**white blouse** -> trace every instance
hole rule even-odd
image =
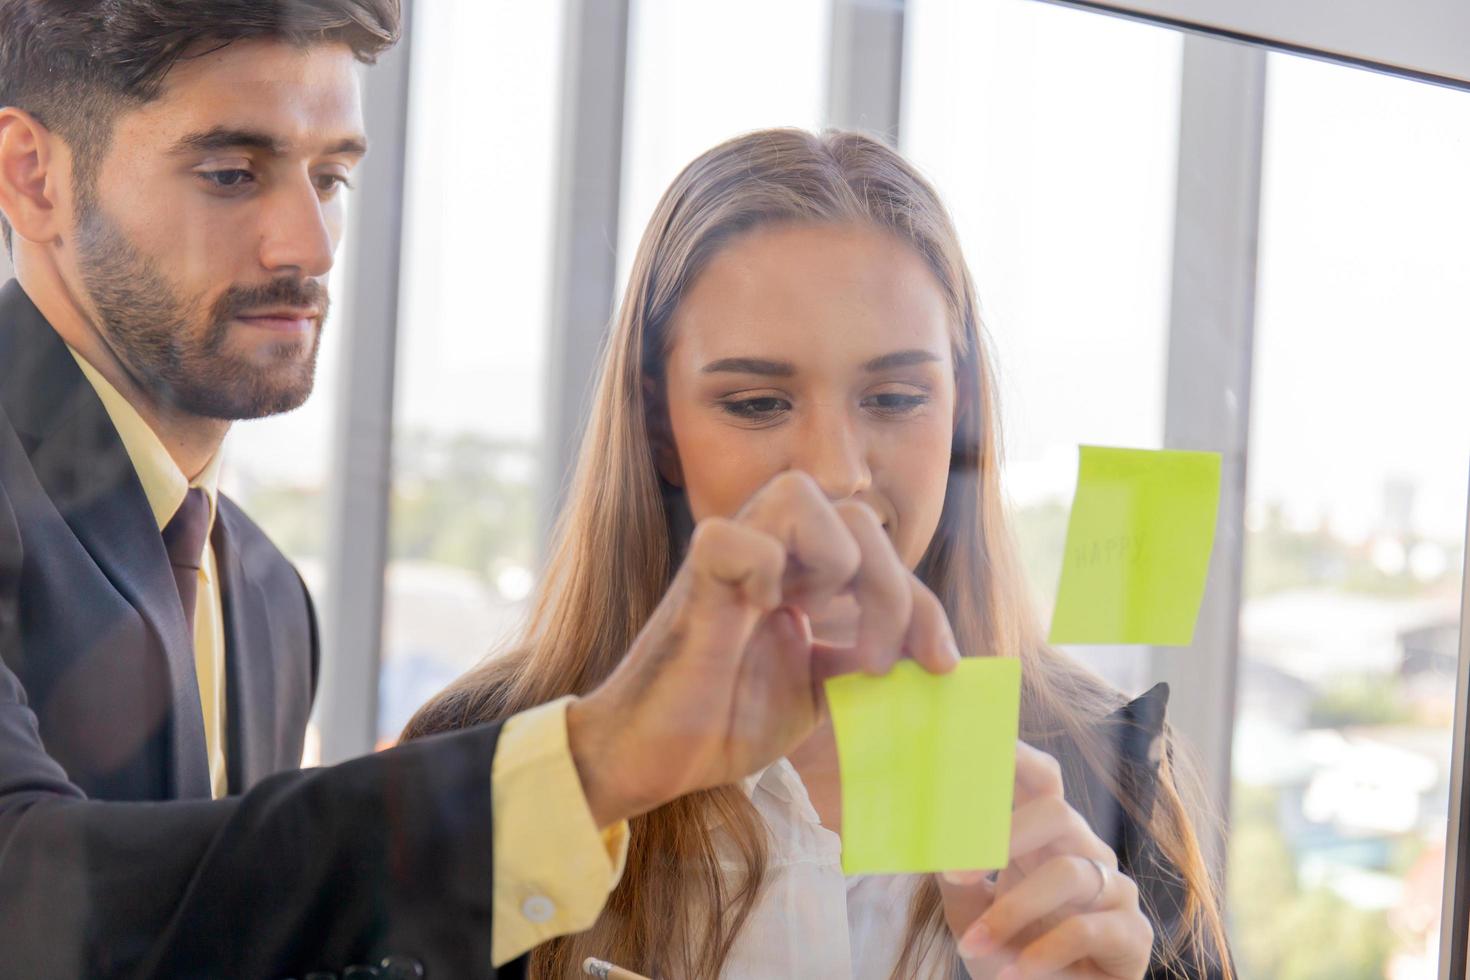
[[[911,902],[923,875],[844,876],[840,864],[841,844],[838,835],[823,827],[797,771],[784,758],[742,784],[769,830],[770,855],[766,880],[753,909],[735,940],[721,975],[726,980],[768,980],[772,978],[819,978],[823,980],[888,980],[904,946]],[[913,976],[917,980],[947,980],[954,975],[952,945],[934,944]],[[743,871],[733,844],[715,828],[715,840],[722,864],[733,879]]]

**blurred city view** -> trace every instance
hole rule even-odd
[[[1382,977],[1403,980],[1436,978],[1459,627],[1463,538],[1439,540],[1417,536],[1405,520],[1413,485],[1388,483],[1379,526],[1361,540],[1347,540],[1328,525],[1294,530],[1275,506],[1253,515],[1249,528],[1235,727],[1230,893],[1240,965],[1245,976],[1286,980]]]
[[[385,577],[384,664],[380,681],[379,740],[393,742],[414,709],[491,651],[519,625],[532,586],[537,553],[538,455],[531,444],[496,441],[468,433],[445,439],[417,432],[395,444],[388,570]],[[319,602],[326,586],[321,565],[326,533],[318,516],[323,504],[320,487],[278,485],[241,491],[245,507],[296,560]]]
[[[1250,406],[1250,436],[1228,858],[1228,918],[1242,980],[1417,980],[1436,976],[1470,462],[1470,181],[1470,118],[1463,93],[1281,55],[1269,56],[1252,390],[1220,393]],[[901,147],[933,180],[953,211],[975,276],[998,364],[1007,465],[1004,484],[1039,609],[1046,617],[1059,572],[1079,443],[1157,448],[1164,430],[1181,52],[1179,33],[1024,0],[908,0]],[[546,364],[562,4],[437,0],[417,6],[415,79],[378,732],[388,745],[416,706],[506,641],[522,620],[542,553]],[[720,139],[762,125],[822,126],[828,0],[753,0],[734,18],[724,3],[634,0],[621,218],[608,243],[623,270],[658,195],[685,162]],[[331,588],[324,567],[336,352],[353,338],[339,314],[327,331],[317,396],[294,415],[237,427],[227,457],[226,487],[300,565],[319,602]],[[1150,686],[1148,651],[1129,647],[1073,651],[1132,697]],[[739,70],[750,50],[766,50],[758,80]],[[467,98],[492,125],[462,125]]]
[[[1289,527],[1279,503],[1253,507],[1248,519],[1233,762],[1234,780],[1230,834],[1229,901],[1237,966],[1245,980],[1414,980],[1437,977],[1437,964],[1463,560],[1463,539],[1427,540],[1410,531],[1403,518],[1413,488],[1390,482],[1380,525],[1363,540],[1349,540],[1324,522],[1312,527]],[[1023,508],[1017,514],[1018,537],[1044,612],[1055,592],[1068,516],[1065,499]],[[1135,650],[1075,651],[1127,690],[1146,684]]]

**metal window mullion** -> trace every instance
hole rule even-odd
[[[905,0],[832,0],[827,115],[827,124],[838,128],[859,130],[875,135],[896,146],[900,136],[904,38]]]
[[[328,496],[327,593],[323,611],[323,659],[318,708],[323,763],[332,763],[371,751],[377,740],[378,689],[382,650],[385,569],[387,552],[403,212],[406,171],[411,52],[411,0],[404,0],[402,40],[365,74],[363,97],[366,130],[372,150],[360,167],[350,222],[344,322],[350,339],[344,346],[332,449],[333,459]]]
[[[1203,824],[1201,843],[1210,864],[1223,881],[1226,858],[1224,827],[1229,818],[1231,762],[1244,556],[1244,522],[1267,55],[1263,50],[1186,34],[1181,69],[1180,126],[1167,370],[1164,445],[1169,448],[1219,451],[1223,453],[1222,482],[1215,546],[1193,646],[1187,649],[1154,648],[1151,655],[1152,674],[1171,685],[1170,722],[1201,761],[1209,806],[1222,820]]]
[[[556,194],[550,332],[548,345],[545,485],[541,518],[543,539],[559,511],[575,461],[598,358],[614,306],[624,135],[624,113],[631,0],[566,0],[558,175]]]

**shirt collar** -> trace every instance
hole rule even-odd
[[[804,816],[808,816],[812,821],[819,822],[805,786],[795,768],[787,758],[783,757],[764,768],[742,779],[739,784],[748,797],[753,799],[759,793],[764,793],[784,803],[794,805]]]
[[[135,469],[158,526],[162,530],[178,510],[191,487],[203,488],[209,501],[211,528],[216,514],[221,454],[217,451],[192,482],[186,477],[156,434],[132,405],[94,366],[68,345],[68,349],[101,401]]]

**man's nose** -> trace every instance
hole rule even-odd
[[[332,268],[335,243],[332,227],[315,187],[308,180],[281,187],[272,197],[263,216],[261,264],[272,273],[294,273],[303,278],[317,278],[325,276]]]

